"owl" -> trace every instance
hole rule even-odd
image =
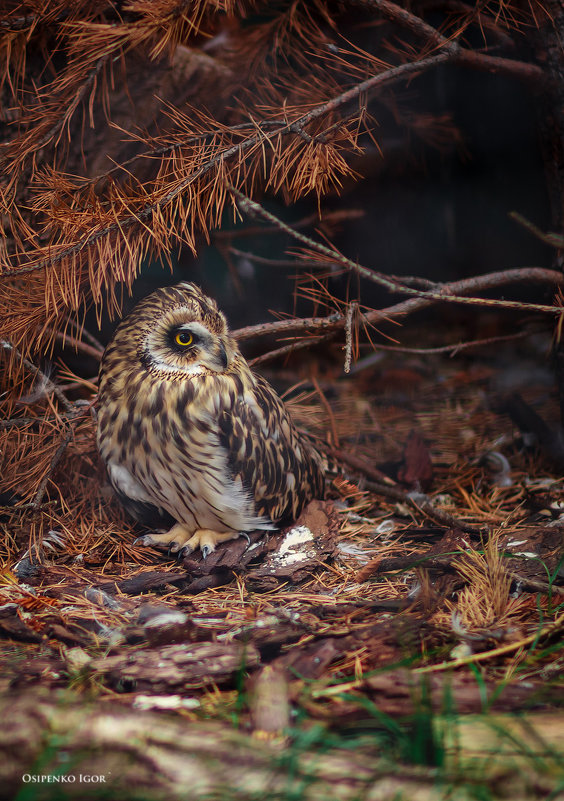
[[[199,548],[205,558],[219,543],[257,529],[270,530],[295,521],[308,501],[324,496],[324,468],[322,458],[309,439],[298,432],[285,405],[267,381],[250,369],[214,300],[204,295],[196,285],[187,282],[159,289],[140,302],[119,325],[102,358],[99,379],[97,444],[113,489],[129,513],[155,531],[137,539],[135,544],[163,546],[182,557]]]

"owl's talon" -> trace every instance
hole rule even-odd
[[[138,537],[134,540],[133,545],[134,546],[141,546],[143,547],[148,546],[152,543],[146,541],[148,536],[151,536],[149,535],[144,535],[139,537]]]
[[[251,544],[250,537],[247,532],[240,532],[239,536],[240,536],[244,537],[247,541],[248,545],[250,545]]]
[[[214,548],[213,548],[208,545],[204,545],[201,549],[202,557],[204,559],[206,559],[209,554],[213,552]]]

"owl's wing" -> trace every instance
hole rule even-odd
[[[235,480],[240,479],[244,487],[255,500],[257,514],[266,516],[276,523],[284,524],[296,520],[306,503],[313,498],[322,498],[324,493],[324,478],[321,458],[309,441],[298,433],[285,406],[269,384],[259,376],[254,376],[254,387],[242,397],[237,397],[232,405],[223,407],[219,413],[220,443],[227,451],[229,468]]]

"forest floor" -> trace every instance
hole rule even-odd
[[[564,642],[564,484],[558,444],[559,406],[548,358],[549,341],[542,334],[456,355],[383,352],[363,356],[348,375],[320,359],[315,380],[304,380],[290,401],[298,424],[325,442],[330,464],[327,500],[313,502],[290,530],[224,543],[204,561],[198,554],[178,562],[155,550],[132,547],[136,533],[110,498],[93,456],[93,420],[87,415],[68,444],[70,462],[60,464],[49,492],[55,503],[43,528],[33,528],[33,546],[23,555],[22,542],[31,522],[16,506],[3,508],[4,568],[0,576],[0,710],[9,725],[0,730],[0,797],[19,799],[92,798],[313,799],[564,798]],[[301,371],[284,365],[261,370],[278,385],[296,383]],[[89,487],[89,508],[73,512],[70,484]]]

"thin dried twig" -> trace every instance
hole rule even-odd
[[[468,657],[453,660],[434,665],[421,667],[414,670],[415,674],[434,673],[454,669],[461,666],[497,658],[497,657],[517,651],[527,646],[537,642],[542,638],[549,636],[556,632],[560,631],[564,622],[564,615],[560,615],[555,621],[542,628],[540,631],[536,631],[531,635],[520,639],[516,641],[500,647],[472,655]]]
[[[424,39],[433,49],[447,52],[461,65],[484,71],[506,74],[528,82],[539,84],[546,80],[546,74],[544,70],[536,65],[510,59],[491,56],[485,53],[465,48],[454,38],[448,38],[444,36],[435,28],[408,10],[389,0],[350,0],[354,4],[372,8],[378,10],[392,21],[397,23]]]
[[[328,422],[329,420],[331,442],[332,446],[338,448],[339,446],[339,436],[333,411],[327,399],[316,378],[312,377],[312,382],[324,408],[327,414]]]
[[[50,328],[46,328],[46,333],[52,336],[55,340],[60,341],[63,347],[67,345],[72,346],[75,350],[83,352],[86,355],[100,361],[104,351],[103,347],[99,347],[90,345],[75,337],[63,331],[54,331]]]
[[[324,261],[301,259],[274,259],[260,256],[251,252],[243,251],[233,247],[229,247],[229,254],[243,258],[255,263],[267,266],[298,269],[309,268],[321,269],[324,268],[331,268],[335,266],[334,261]]]
[[[0,429],[21,428],[29,426],[38,425],[40,421],[38,418],[28,417],[18,417],[2,420],[0,420]]]
[[[348,306],[345,321],[345,333],[346,337],[345,346],[345,352],[344,373],[350,373],[352,361],[353,343],[353,321],[358,309],[358,303],[355,301],[351,301]]]
[[[447,353],[451,353],[454,357],[461,351],[473,348],[483,347],[502,342],[512,341],[525,338],[531,335],[531,332],[524,330],[514,334],[504,335],[475,340],[448,345],[425,348],[420,348],[389,345],[385,345],[380,343],[372,343],[371,347],[377,353],[373,353],[364,358],[359,360],[352,368],[350,372],[355,374],[367,368],[372,366],[374,359],[378,357],[378,352],[385,351],[413,354],[429,355]]]
[[[289,344],[263,354],[250,360],[249,363],[252,366],[257,366],[280,357],[291,354],[298,350],[314,346],[314,345],[326,340],[326,337],[319,337],[313,336],[299,340],[294,340]]]
[[[405,505],[417,512],[422,513],[434,521],[449,528],[458,529],[464,532],[477,535],[482,534],[484,530],[465,522],[443,511],[437,509],[433,504],[425,495],[419,494],[414,494],[377,482],[369,481],[365,481],[364,486],[367,489],[375,493],[388,498]]]
[[[541,304],[531,304],[514,301],[496,300],[456,295],[453,289],[460,282],[444,285],[437,291],[427,291],[404,285],[397,281],[352,261],[335,250],[314,240],[292,228],[274,215],[233,187],[229,187],[229,191],[236,197],[242,211],[261,217],[278,226],[292,237],[328,257],[347,269],[384,287],[392,292],[412,295],[422,300],[443,301],[465,304],[531,311],[537,311],[553,315],[562,313],[563,309]],[[554,271],[537,268],[525,268],[519,272],[522,279],[527,272],[530,278],[534,275],[542,280],[546,280],[549,274],[551,282],[561,285],[564,281],[564,277]],[[472,286],[477,287],[481,284],[483,289],[492,287],[496,278],[504,283],[511,282],[503,278],[513,270],[500,273],[494,273],[468,280],[476,282]],[[389,310],[378,312],[381,317],[389,317]],[[364,317],[371,322],[369,313]],[[542,277],[537,273],[538,269],[542,273]]]

